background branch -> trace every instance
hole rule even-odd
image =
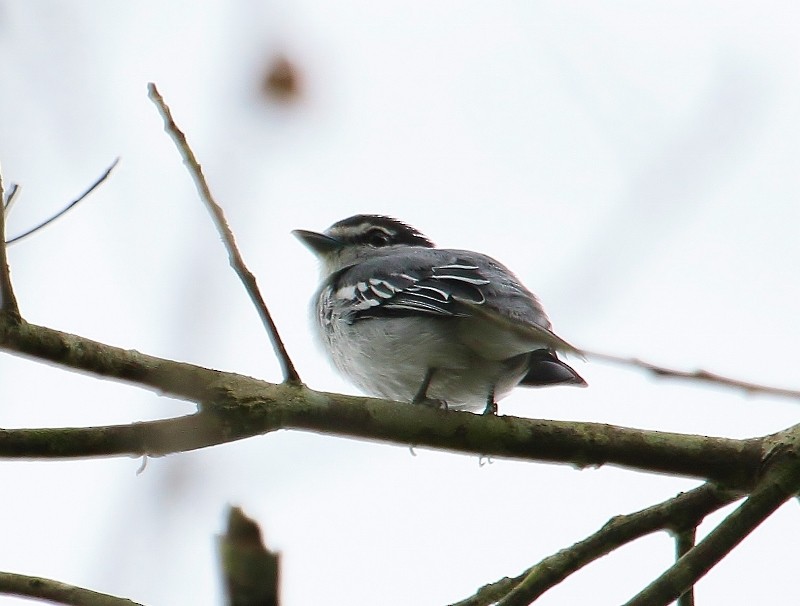
[[[475,601],[465,600],[452,606],[481,606],[495,603],[499,606],[525,606],[581,568],[627,543],[657,531],[669,529],[678,525],[697,524],[710,513],[739,498],[742,493],[722,489],[710,483],[706,484],[661,503],[631,514],[614,517],[593,535],[544,559],[514,579],[506,579],[482,589],[474,598],[478,598],[484,593],[484,598]]]
[[[757,486],[747,499],[700,542],[657,579],[628,602],[624,606],[667,606],[693,585],[779,507],[800,490],[800,457],[797,448],[800,443],[800,430],[794,429],[786,434],[784,444],[779,445],[771,456],[770,466]]]
[[[48,579],[6,572],[0,572],[0,593],[5,594],[20,596],[72,606],[143,606],[128,599],[121,598]]]
[[[156,106],[164,121],[166,131],[174,141],[194,181],[201,198],[204,202],[225,245],[231,265],[244,285],[247,292],[255,306],[270,338],[283,372],[285,382],[301,383],[300,378],[279,335],[278,330],[262,297],[255,277],[246,266],[235,242],[235,237],[226,220],[222,209],[215,201],[203,174],[201,167],[189,145],[185,135],[176,124],[169,108],[154,83],[148,83],[148,95]]]
[[[228,606],[279,606],[279,554],[269,551],[264,544],[260,528],[256,522],[247,516],[237,507],[230,507],[228,513],[228,523],[226,532],[219,540],[219,549],[227,596]]]
[[[676,555],[676,560],[678,560],[691,550],[695,546],[697,526],[690,527],[675,533]],[[677,606],[694,606],[694,586],[689,587],[677,600]]]

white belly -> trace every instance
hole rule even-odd
[[[353,324],[333,318],[328,329],[319,331],[323,345],[328,349],[337,368],[361,389],[370,394],[387,399],[410,402],[417,393],[429,369],[435,370],[426,394],[428,398],[447,402],[449,407],[482,411],[492,391],[496,402],[514,388],[525,374],[526,361],[525,357],[516,357],[511,360],[488,360],[463,342],[458,335],[458,320],[453,318],[433,319],[402,318],[372,319],[361,320]]]

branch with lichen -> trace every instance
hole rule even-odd
[[[209,369],[118,348],[51,329],[0,317],[0,349],[103,377],[124,381],[199,405],[197,414],[172,419],[106,427],[0,430],[0,458],[68,458],[94,456],[166,454],[206,447],[285,429],[296,429],[481,455],[548,462],[566,463],[581,467],[611,464],[631,469],[701,478],[744,489],[755,483],[767,437],[742,440],[632,429],[604,424],[542,420],[506,416],[486,417],[466,412],[436,410],[375,399],[320,392],[292,383],[272,384],[238,374]]]

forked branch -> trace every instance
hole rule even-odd
[[[747,499],[702,540],[663,574],[628,602],[624,606],[667,606],[692,586],[778,508],[800,490],[800,455],[797,448],[800,443],[800,431],[796,428],[785,433],[784,443],[777,446],[765,474]]]

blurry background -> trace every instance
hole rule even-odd
[[[306,309],[318,279],[314,258],[289,234],[293,228],[321,229],[356,212],[384,213],[407,220],[441,245],[485,251],[510,266],[543,300],[559,334],[579,346],[786,386],[800,386],[792,348],[800,335],[797,311],[800,252],[800,48],[798,8],[792,2],[390,2],[249,1],[0,3],[0,160],[5,181],[24,187],[7,226],[11,237],[50,215],[87,188],[118,155],[123,159],[107,183],[66,218],[10,250],[13,278],[27,320],[119,346],[275,381],[281,377],[272,350],[145,88],[156,81],[203,165],[303,378],[313,388],[354,393],[313,346]],[[471,457],[293,432],[282,432],[205,450],[150,460],[139,476],[140,460],[0,461],[0,569],[65,581],[156,605],[214,605],[222,603],[215,545],[227,503],[239,504],[261,523],[269,547],[283,551],[283,604],[440,605],[464,598],[485,583],[513,574],[598,529],[611,516],[657,503],[698,482],[607,468],[592,470]],[[647,378],[636,371],[573,360],[590,389],[519,390],[500,404],[501,414],[610,423],[645,428],[744,438],[782,429],[800,420],[799,403]],[[190,405],[4,354],[0,358],[0,427],[73,426],[121,423],[188,413]],[[697,586],[700,604],[784,603],[796,591],[798,504],[788,503]],[[628,546],[570,578],[537,603],[618,603],[630,597],[673,562],[673,542],[662,533]]]

